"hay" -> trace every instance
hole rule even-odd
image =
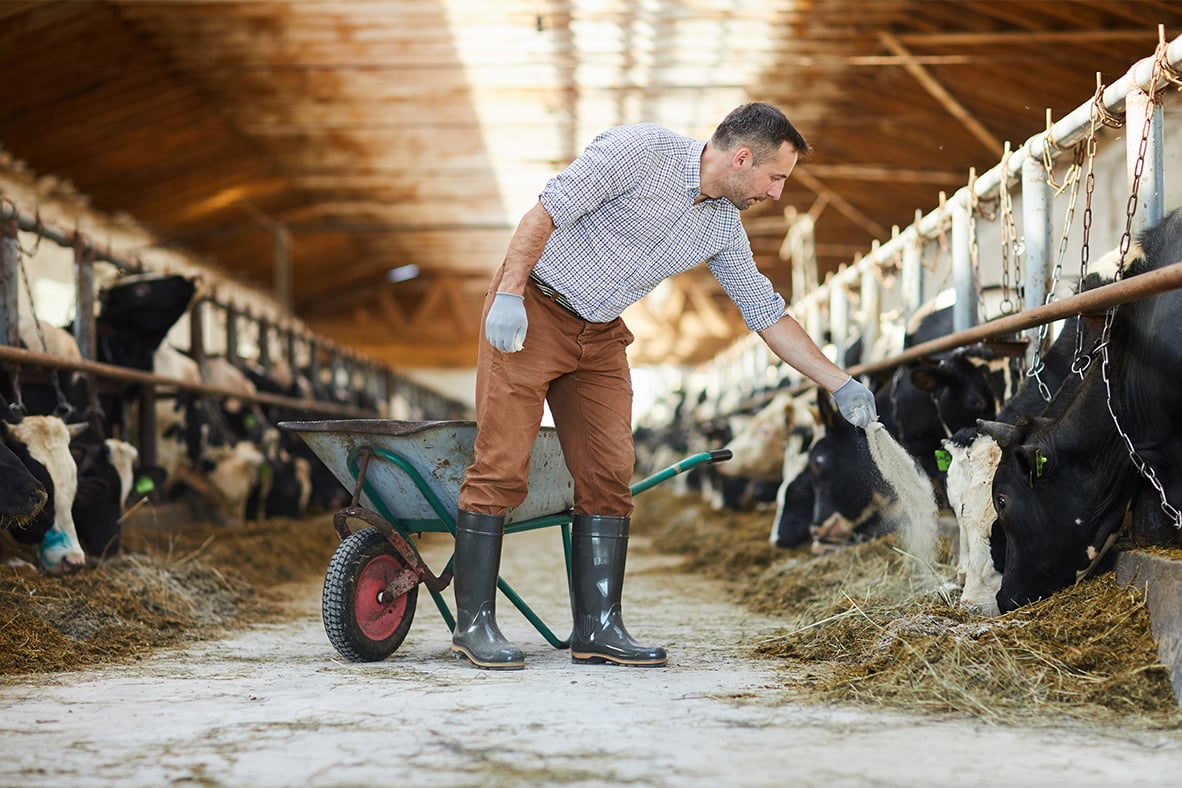
[[[913,569],[915,561],[892,536],[817,556],[800,551],[774,550],[770,562],[764,553],[772,512],[717,513],[690,498],[680,499],[660,490],[637,496],[634,521],[647,522],[656,548],[687,555],[686,566],[731,581],[731,593],[751,610],[784,619],[785,633],[752,647],[757,656],[783,661],[789,670],[787,684],[804,702],[840,702],[913,711],[966,714],[994,723],[1061,723],[1067,719],[1095,725],[1145,729],[1178,729],[1182,724],[1167,668],[1160,664],[1143,597],[1137,590],[1117,586],[1111,573],[1083,582],[1042,601],[997,618],[980,618],[955,605],[959,591],[948,584],[935,591]],[[946,579],[954,576],[949,544],[942,544],[933,569]],[[730,558],[754,551],[760,558],[729,564]],[[760,545],[734,543],[757,538]]]
[[[0,677],[72,670],[101,664],[126,663],[143,657],[157,649],[219,636],[228,629],[283,618],[292,583],[321,577],[338,541],[329,516],[302,521],[274,520],[233,529],[190,523],[164,524],[150,520],[124,529],[124,554],[74,575],[58,578],[43,576],[27,565],[0,565]],[[35,553],[4,535],[0,540],[0,560],[35,559]]]

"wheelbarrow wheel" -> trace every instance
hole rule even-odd
[[[418,595],[417,584],[396,598],[388,599],[385,590],[390,582],[407,571],[405,561],[376,528],[362,528],[342,541],[334,553],[327,570],[322,599],[322,616],[329,641],[343,657],[356,662],[370,662],[384,660],[402,644],[412,624]]]

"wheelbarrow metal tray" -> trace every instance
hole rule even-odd
[[[351,494],[356,484],[348,459],[363,447],[380,449],[399,456],[420,475],[427,486],[443,504],[458,510],[459,490],[466,470],[473,460],[476,426],[474,421],[405,421],[381,419],[281,422],[280,427],[297,433]],[[561,513],[573,507],[573,481],[566,467],[556,430],[551,427],[542,427],[531,451],[527,496],[523,503],[507,512],[506,523]],[[393,463],[381,461],[376,457],[370,462],[365,481],[394,516],[408,520],[439,519],[409,474]],[[367,508],[378,509],[367,492],[360,502]]]

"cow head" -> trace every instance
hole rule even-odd
[[[950,506],[957,520],[959,536],[958,565],[958,580],[962,588],[960,604],[974,612],[986,615],[998,615],[996,596],[1000,588],[1003,565],[998,562],[1005,554],[995,555],[995,531],[1002,535],[992,501],[992,485],[995,471],[1002,453],[995,439],[974,429],[964,429],[945,440],[942,445],[951,458],[946,481],[946,490]]]
[[[818,542],[845,542],[857,537],[876,535],[882,524],[892,493],[873,460],[865,433],[852,425],[831,405],[828,395],[818,396],[818,404],[825,435],[816,442],[809,453],[808,471],[812,478],[814,491],[812,526],[814,540]]]
[[[1013,425],[981,421],[980,429],[995,439],[1002,450],[992,487],[993,503],[1004,544],[1004,571],[996,602],[1003,613],[1051,594],[1071,584],[1092,569],[1106,551],[1122,523],[1128,505],[1129,463],[1113,441],[1100,446],[1093,440],[1084,440],[1096,425],[1082,427],[1064,421],[1052,423],[1045,419],[1030,419]]]
[[[45,487],[26,466],[7,444],[4,440],[0,439],[0,517],[0,528],[23,528],[41,512],[48,499],[48,494]]]

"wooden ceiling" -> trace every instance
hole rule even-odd
[[[786,228],[784,208],[817,212],[816,243],[822,274],[856,257],[963,183],[971,166],[982,172],[999,161],[1005,139],[1019,143],[1045,126],[1047,107],[1058,119],[1092,95],[1098,71],[1109,84],[1154,50],[1161,23],[1170,39],[1182,32],[1182,4],[1171,0],[384,0],[0,2],[0,146],[35,171],[67,180],[99,210],[132,214],[171,248],[191,250],[252,285],[271,290],[276,284],[276,227],[287,231],[291,308],[307,325],[346,346],[399,368],[472,367],[482,296],[518,219],[550,176],[606,126],[649,119],[703,140],[729,108],[752,99],[779,104],[816,148],[816,156],[796,170],[780,203],[753,208],[745,218],[759,265],[787,297],[791,272],[778,255]],[[705,360],[746,331],[733,306],[703,267],[680,277],[627,316],[637,338],[633,363],[694,363]],[[418,277],[393,283],[388,271],[417,265]]]

